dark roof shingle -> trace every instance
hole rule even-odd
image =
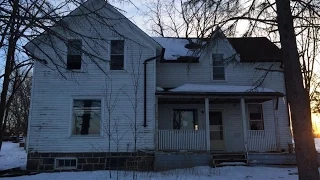
[[[268,39],[264,37],[250,37],[246,38],[227,38],[228,40],[235,50],[240,56],[241,62],[281,62],[281,49],[280,49],[273,43]]]

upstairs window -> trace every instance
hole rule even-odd
[[[79,70],[81,69],[81,65],[82,57],[81,58],[82,50],[82,42],[81,40],[77,40],[73,39],[75,40],[68,40],[67,48],[67,69],[74,70]]]
[[[225,69],[223,57],[223,54],[213,54],[212,57],[212,79],[215,80],[225,80]]]
[[[110,63],[110,70],[123,70],[124,68],[124,40],[112,40],[111,43]]]
[[[249,104],[248,107],[249,125],[250,130],[264,130],[264,126],[263,113],[262,104]]]
[[[196,120],[196,110],[173,110],[173,129],[191,130],[198,130],[198,123]]]
[[[73,100],[73,122],[74,124],[73,135],[100,135],[100,131],[101,111],[101,100],[92,100],[87,99],[83,100]]]

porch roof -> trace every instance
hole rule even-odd
[[[166,91],[156,91],[156,95],[175,96],[201,96],[230,97],[270,97],[268,98],[275,97],[283,97],[284,95],[283,93],[275,91],[271,89],[259,87],[248,86],[226,85],[203,84],[202,84],[185,84],[176,88],[172,88]]]

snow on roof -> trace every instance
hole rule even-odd
[[[190,50],[186,48],[185,47],[186,44],[190,44],[189,43],[188,39],[182,38],[171,38],[157,37],[153,37],[153,39],[161,45],[165,50],[164,59],[167,60],[177,60],[178,57],[185,56],[200,57],[198,56],[197,56],[195,52]]]
[[[168,91],[175,92],[226,92],[234,93],[251,92],[276,92],[276,91],[266,88],[250,86],[246,86],[226,85],[213,85],[195,84],[185,84],[175,88]]]

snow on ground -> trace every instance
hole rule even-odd
[[[184,169],[174,170],[162,172],[138,172],[136,180],[213,180],[211,179],[218,180],[271,180],[271,179],[275,180],[279,179],[284,180],[298,180],[297,172],[296,168],[287,168],[265,167],[256,167],[234,166],[215,168],[205,167],[199,167],[188,169]],[[73,179],[82,180],[113,180],[117,179],[116,171],[112,171],[112,178],[109,178],[109,171],[94,171],[92,172],[70,172],[48,173],[42,173],[37,175],[29,176],[24,176],[9,178],[3,178],[0,180],[44,180],[42,179],[51,180],[56,180],[54,179],[65,180]],[[118,171],[119,175],[118,179],[124,180],[133,178],[133,172]]]
[[[27,156],[26,152],[23,147],[19,147],[19,143],[5,142],[3,142],[2,148],[0,152],[0,171],[12,168],[20,167],[24,167],[26,166],[26,162]]]

